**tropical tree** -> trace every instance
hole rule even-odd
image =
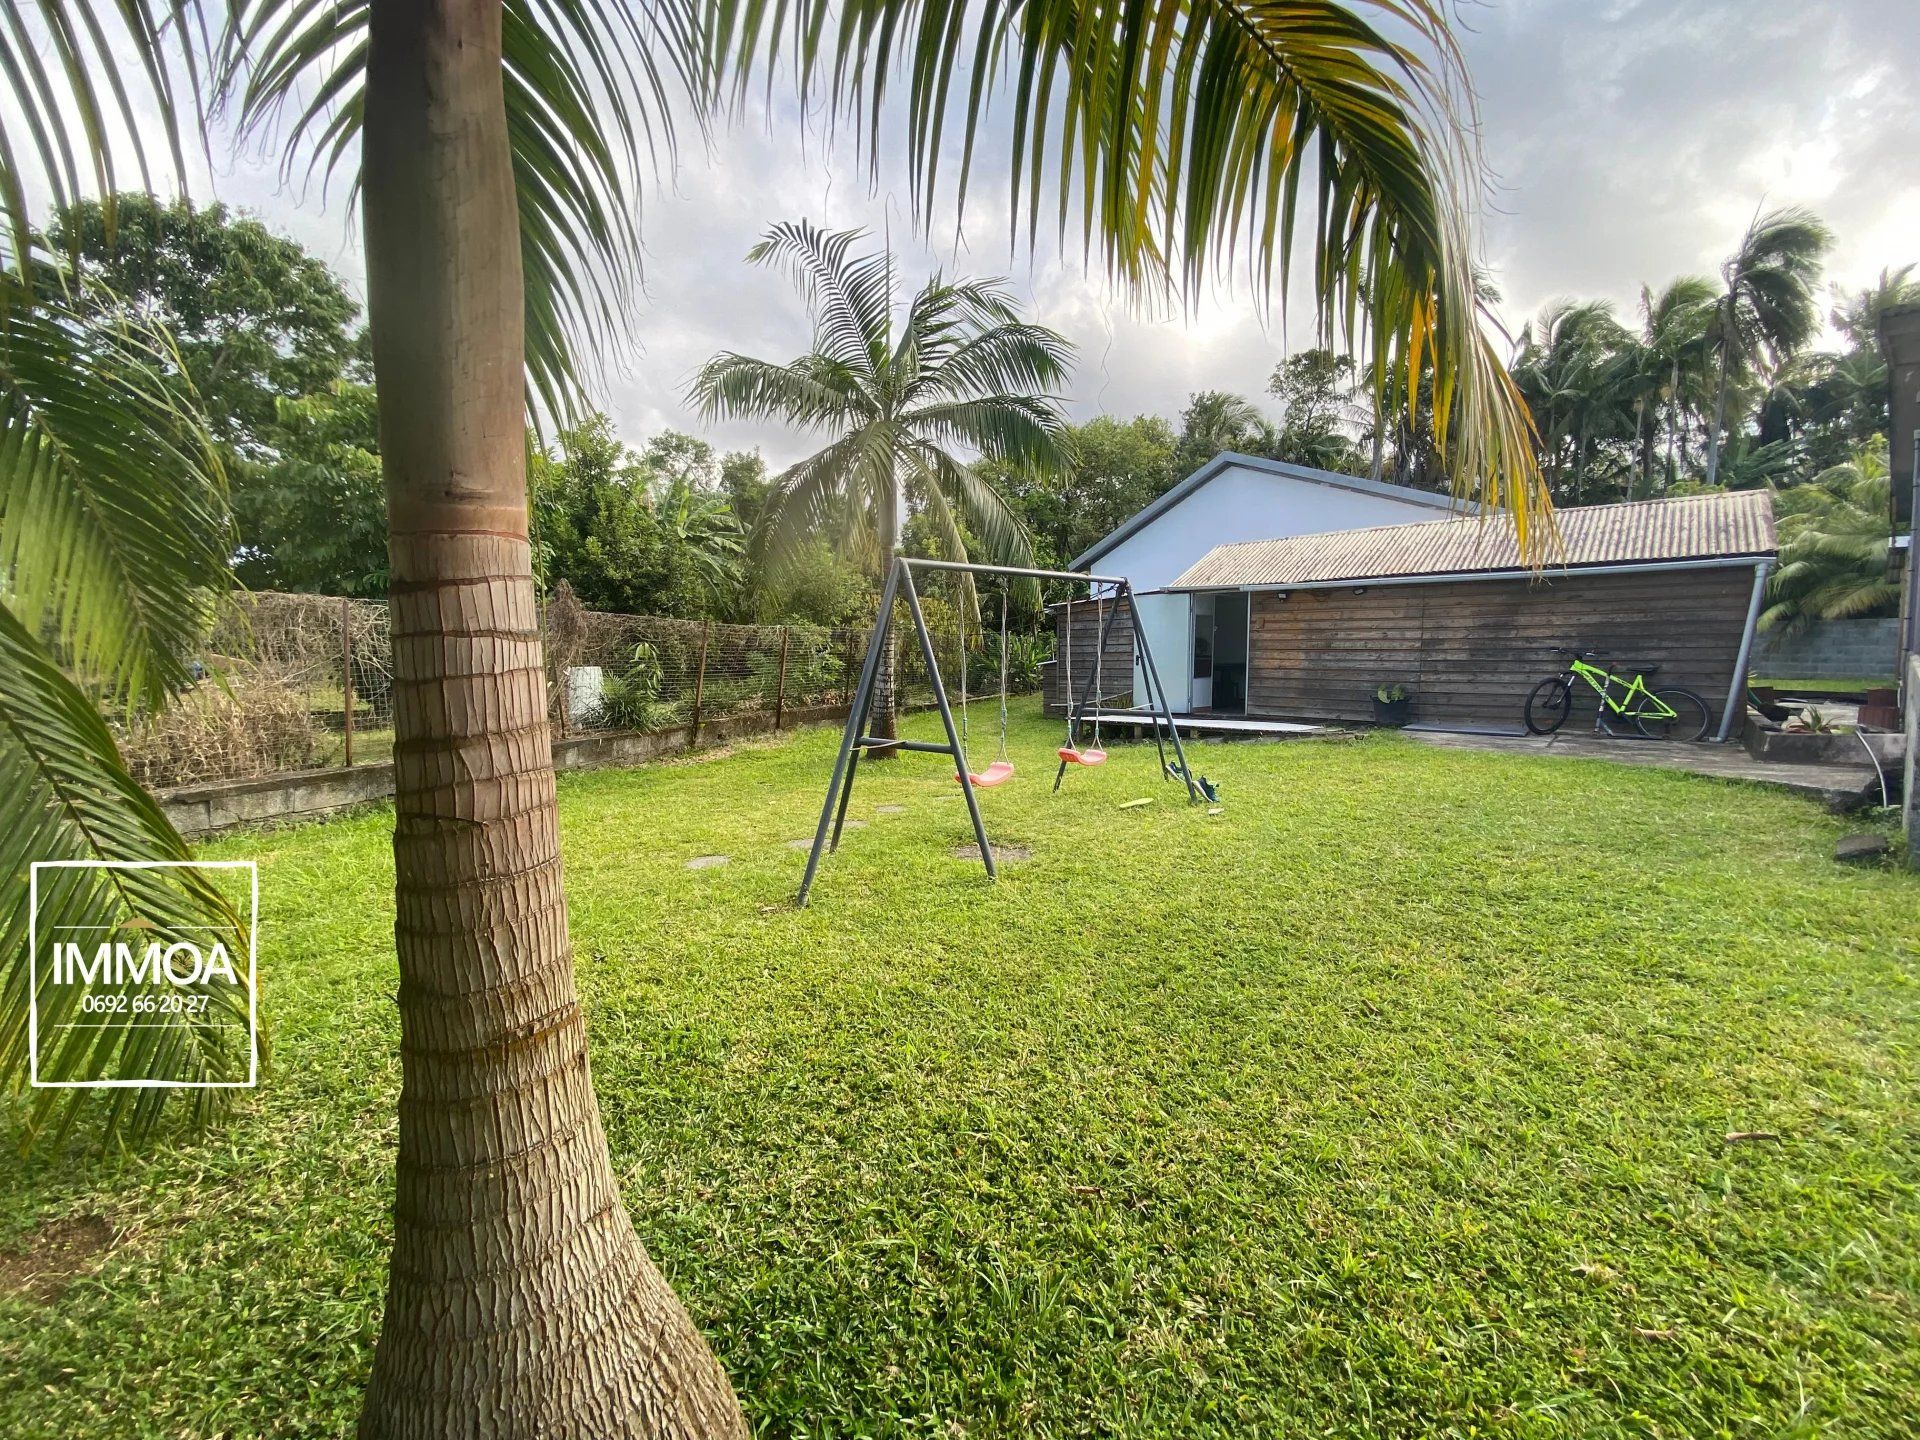
[[[1831,323],[1844,335],[1854,350],[1877,348],[1880,316],[1888,309],[1920,303],[1920,279],[1914,276],[1916,265],[1911,263],[1897,268],[1884,267],[1873,284],[1850,294],[1833,287],[1836,303],[1829,316]]]
[[[310,395],[275,397],[275,421],[258,432],[268,453],[233,469],[230,487],[236,537],[235,576],[246,587],[377,598],[387,593],[386,523],[376,401],[372,387],[340,379]]]
[[[1712,488],[1717,483],[1731,384],[1767,367],[1776,367],[1812,340],[1820,325],[1815,289],[1832,236],[1825,224],[1805,209],[1790,207],[1757,217],[1722,268],[1722,286],[1709,335],[1717,368],[1716,398],[1707,436],[1706,485]]]
[[[877,579],[900,548],[908,514],[924,515],[943,558],[967,560],[969,534],[977,539],[984,560],[1030,565],[1031,541],[1016,516],[971,458],[1042,471],[1057,470],[1065,461],[1064,421],[1053,394],[1068,375],[1070,347],[1057,333],[1021,319],[1000,281],[930,279],[897,314],[892,256],[886,252],[852,254],[859,231],[827,232],[803,221],[775,226],[750,253],[750,261],[786,269],[804,291],[814,322],[813,348],[793,361],[778,363],[724,351],[705,364],[689,388],[694,402],[708,419],[777,418],[826,436],[825,446],[777,476],[756,537],[757,555],[775,573],[787,568],[812,537],[831,532],[844,552],[861,557]],[[871,730],[882,739],[896,736],[895,647],[890,643]]]
[[[1348,472],[1368,463],[1354,437],[1356,432],[1373,427],[1371,413],[1356,397],[1355,371],[1351,359],[1322,346],[1300,351],[1274,367],[1266,390],[1282,403],[1281,423],[1270,452],[1275,459],[1335,472]]]
[[[1179,476],[1185,477],[1225,451],[1268,457],[1278,448],[1279,432],[1270,419],[1246,397],[1230,392],[1210,390],[1192,393],[1182,413],[1173,463]]]
[[[675,559],[686,568],[714,608],[724,608],[731,603],[742,579],[743,535],[725,493],[699,486],[692,478],[676,475],[650,496],[653,516]]]
[[[1643,285],[1640,304],[1641,338],[1647,363],[1658,386],[1655,401],[1663,413],[1665,438],[1665,486],[1670,488],[1691,464],[1687,441],[1694,411],[1704,405],[1711,359],[1711,339],[1717,292],[1712,281],[1700,276],[1682,276],[1657,293]],[[1643,477],[1651,466],[1650,445],[1643,453]]]
[[[1554,301],[1522,330],[1513,367],[1514,379],[1535,418],[1544,474],[1557,499],[1579,501],[1586,498],[1587,465],[1596,440],[1621,432],[1622,397],[1629,392],[1635,364],[1627,348],[1630,338],[1614,317],[1610,301]]]
[[[907,0],[598,7],[571,0],[445,0],[357,5],[235,0],[215,74],[254,127],[288,110],[289,153],[357,171],[389,527],[396,693],[396,930],[403,1065],[393,1263],[362,1436],[740,1436],[745,1425],[722,1372],[633,1233],[597,1115],[568,946],[527,518],[525,420],[529,382],[548,406],[567,408],[596,344],[624,332],[638,247],[632,181],[650,147],[674,144],[676,93],[705,104],[726,84],[791,59],[806,101],[824,84],[837,114],[876,118],[896,76],[904,124],[860,126],[869,143],[900,138],[924,219],[950,155],[966,156],[956,190],[977,184],[980,123],[998,105],[1013,110],[1010,217],[1031,229],[1058,198],[1106,269],[1132,285],[1195,290],[1237,253],[1264,292],[1290,257],[1303,208],[1316,308],[1323,327],[1369,352],[1368,373],[1431,384],[1433,432],[1458,488],[1503,510],[1537,554],[1543,509],[1523,410],[1480,322],[1469,226],[1481,177],[1458,107],[1470,93],[1441,0],[975,6]],[[9,377],[0,562],[13,563],[0,641],[5,753],[10,839],[60,826],[60,844],[164,851],[178,842],[125,778],[85,693],[47,659],[46,632],[120,691],[164,688],[193,611],[226,574],[217,478],[135,369],[75,351],[53,286],[33,281],[31,196],[116,188],[112,135],[124,131],[146,162],[184,170],[181,116],[196,113],[173,76],[208,72],[194,0],[44,0],[41,22],[0,33],[10,144],[0,148],[0,197],[11,234],[0,373]],[[109,519],[80,514],[70,497],[88,485],[126,503]],[[15,563],[35,546],[67,562]]]
[[[1761,629],[1802,630],[1814,622],[1896,613],[1901,590],[1889,567],[1889,544],[1892,533],[1887,455],[1885,443],[1874,443],[1803,484],[1781,492],[1775,503],[1781,512],[1779,564],[1769,582],[1769,603],[1760,620]]]
[[[167,204],[141,192],[124,192],[103,200],[80,200],[60,210],[48,230],[48,253],[73,257],[92,302],[164,326],[216,436],[237,456],[258,458],[271,448],[279,401],[320,394],[362,364],[357,349],[359,308],[327,265],[253,218],[236,217],[222,205],[197,207],[180,198]]]

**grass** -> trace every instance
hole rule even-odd
[[[822,731],[720,758],[562,780],[574,937],[610,1140],[639,1229],[729,1366],[756,1426],[776,1436],[1909,1436],[1920,1399],[1920,989],[1915,983],[1920,877],[1829,860],[1841,823],[1790,796],[1661,771],[1428,748],[1405,738],[1201,749],[1200,767],[1225,785],[1224,814],[1186,808],[1137,747],[1047,793],[1056,733],[1027,711],[1015,723],[1016,781],[984,798],[991,834],[1033,851],[994,887],[950,850],[970,838],[952,781],[926,756],[874,769],[808,912],[789,909],[834,737]],[[102,1267],[58,1296],[0,1295],[0,1435],[336,1436],[348,1433],[378,1319],[397,1080],[387,816],[378,813],[214,846],[262,861],[264,999],[277,1044],[272,1078],[227,1129],[138,1158],[45,1157],[0,1174],[0,1253],[74,1217],[104,1215],[119,1236]]]
[[[1755,687],[1771,687],[1777,694],[1790,696],[1808,693],[1819,695],[1862,696],[1869,690],[1897,688],[1897,681],[1890,677],[1857,677],[1833,679],[1755,679],[1750,682]]]

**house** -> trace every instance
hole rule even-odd
[[[1436,518],[1459,513],[1457,503],[1450,496],[1258,457],[1224,451],[1074,559],[1066,568],[1126,578],[1138,594],[1161,590],[1217,545]]]
[[[1185,650],[1190,640],[1188,598],[1163,593],[1182,573],[1223,542],[1261,540],[1444,517],[1461,513],[1451,496],[1234,452],[1223,452],[1071,561],[1068,568],[1128,579],[1157,650],[1162,637],[1179,637],[1178,650]],[[1199,645],[1220,648],[1208,673],[1181,687],[1202,709],[1214,705],[1213,686],[1220,685],[1219,704],[1236,704],[1235,676],[1243,673],[1246,636],[1233,625],[1245,612],[1230,605],[1200,634]],[[1104,675],[1119,675],[1118,690],[1125,691],[1132,668],[1130,632],[1109,637],[1108,653],[1115,669],[1103,669],[1102,693],[1114,693]],[[1079,638],[1074,665],[1092,666],[1094,642],[1090,633]],[[1057,682],[1043,670],[1043,689],[1065,683],[1065,665]],[[1095,607],[1077,604],[1074,619],[1093,616]]]
[[[1562,664],[1556,646],[1600,650],[1624,671],[1659,665],[1657,685],[1692,689],[1706,698],[1717,720],[1738,705],[1765,577],[1778,550],[1770,494],[1754,490],[1561,510],[1557,518],[1562,548],[1541,570],[1530,569],[1507,526],[1471,516],[1215,545],[1156,593],[1139,596],[1139,616],[1172,708],[1183,713],[1322,720],[1368,720],[1375,686],[1401,684],[1413,693],[1415,720],[1465,728],[1515,728],[1530,685]],[[1092,662],[1091,607],[1081,602],[1071,620],[1075,666]],[[1132,659],[1131,615],[1102,658],[1103,671],[1126,675]],[[1064,687],[1054,681],[1048,701],[1063,704]],[[1126,676],[1144,696],[1145,676]]]

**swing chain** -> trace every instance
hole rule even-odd
[[[1008,746],[1008,696],[1009,674],[1008,645],[1008,602],[1006,589],[1003,585],[1000,648],[1001,671],[999,705],[1000,732],[999,759],[1010,761]]]

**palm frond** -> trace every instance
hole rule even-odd
[[[753,564],[777,579],[785,577],[794,563],[803,558],[809,540],[826,534],[850,560],[875,568],[883,561],[876,520],[894,484],[891,429],[883,424],[869,424],[849,432],[775,477],[762,517],[748,544]]]
[[[865,233],[859,230],[825,231],[803,220],[775,225],[748,253],[750,263],[770,265],[789,274],[801,288],[816,322],[816,353],[870,380],[883,364],[891,305],[891,259],[883,253],[849,258],[848,249]]]
[[[915,489],[915,495],[936,512],[951,509],[964,522],[965,530],[977,540],[982,553],[969,556],[963,544],[952,558],[981,560],[987,563],[1028,567],[1034,563],[1031,536],[1002,495],[974,467],[960,463],[940,446],[922,441],[909,446],[906,452],[911,474],[925,483]]]
[[[5,970],[0,983],[0,1086],[18,1087],[29,1069],[29,866],[34,860],[188,860],[187,847],[154,801],[129,777],[93,701],[60,671],[17,617],[0,606],[0,780],[12,822],[0,830],[0,933]],[[200,1084],[245,1082],[249,1071],[245,998],[226,985],[207,986],[204,1013],[141,1015],[130,1009],[82,1016],[87,994],[119,993],[114,986],[54,985],[43,968],[37,997],[38,1073],[42,1082],[128,1078],[165,1079]],[[66,927],[120,928],[131,922],[169,929],[189,925],[224,942],[240,973],[249,962],[249,934],[230,904],[195,871],[158,869],[102,870],[74,868],[43,871],[36,922],[42,937]],[[158,1120],[163,1103],[187,1097],[195,1119],[207,1119],[232,1090],[115,1089],[105,1120],[108,1135],[123,1126],[139,1137]],[[46,1088],[28,1110],[31,1132],[63,1110],[63,1128],[93,1091]]]
[[[1067,459],[1065,420],[1051,400],[1004,392],[942,402],[910,410],[901,416],[903,425],[921,438],[968,447],[987,458],[1040,471],[1062,469]]]
[[[807,429],[858,422],[871,417],[871,407],[855,375],[837,362],[820,355],[807,355],[784,365],[724,351],[704,364],[689,386],[689,399],[704,419],[717,420],[778,414]]]
[[[61,284],[43,283],[37,296],[10,279],[0,282],[0,573],[7,576],[7,603],[31,633],[51,635],[72,667],[99,680],[110,699],[156,707],[189,681],[189,662],[207,622],[212,595],[228,583],[229,535],[224,477],[216,448],[174,375],[163,335],[132,321],[111,325],[95,314],[83,320]]]
[[[185,0],[117,0],[109,5],[77,0],[39,0],[35,5],[8,4],[0,21],[0,88],[12,112],[0,126],[0,206],[5,207],[6,263],[23,281],[29,277],[34,243],[33,197],[45,194],[59,211],[91,194],[109,208],[120,183],[119,157],[131,157],[144,189],[153,187],[153,152],[161,152],[176,181],[183,181],[186,169],[181,139],[183,112],[196,136],[201,129],[198,97],[202,44],[197,5]],[[177,60],[189,78],[185,99],[176,93],[169,66]]]
[[[1074,229],[1111,274],[1144,288],[1176,282],[1191,296],[1244,250],[1249,278],[1261,294],[1280,289],[1298,238],[1312,253],[1315,312],[1321,327],[1372,353],[1368,373],[1405,405],[1430,373],[1434,430],[1459,492],[1507,511],[1526,552],[1538,555],[1550,536],[1549,508],[1533,455],[1528,413],[1485,332],[1469,223],[1478,207],[1481,171],[1471,142],[1470,94],[1444,0],[1175,0],[1152,6],[1125,0],[796,0],[792,5],[714,4],[707,38],[712,65],[744,87],[748,73],[788,52],[806,98],[824,89],[835,115],[862,125],[876,151],[883,100],[895,76],[906,85],[905,147],[923,223],[946,155],[960,154],[963,204],[989,104],[1004,97],[1012,116],[1012,223],[1033,235],[1044,217],[1043,188],[1058,189],[1057,228]]]
[[[922,366],[903,398],[915,400],[978,394],[984,391],[1057,393],[1067,384],[1074,348],[1059,333],[1038,325],[1015,321],[1000,323],[985,331],[955,329],[954,343],[927,344],[922,347]]]
[[[580,357],[621,348],[631,331],[627,322],[639,280],[639,183],[644,168],[667,164],[676,142],[675,113],[704,113],[679,102],[706,94],[698,21],[691,0],[655,0],[643,5],[597,5],[588,0],[505,0],[502,36],[505,96],[520,219],[529,375],[541,403],[550,415],[571,415],[582,386],[592,380]],[[243,132],[259,132],[286,114],[284,164],[290,169],[304,155],[309,175],[343,172],[356,183],[368,12],[366,0],[236,0],[221,47],[218,77],[221,90],[237,97]]]

